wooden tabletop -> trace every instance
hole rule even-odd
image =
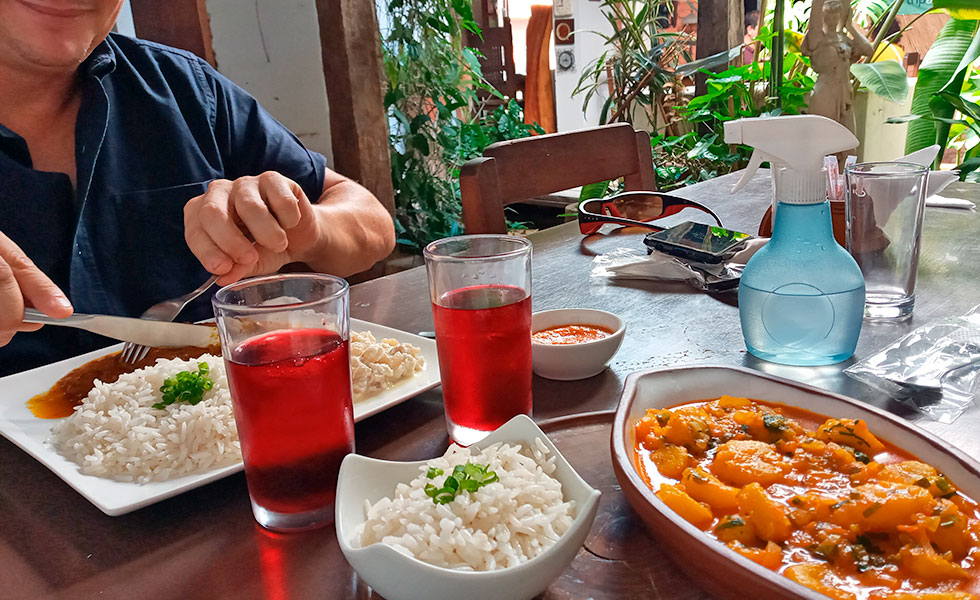
[[[377,598],[341,556],[332,527],[301,534],[273,534],[262,529],[252,519],[244,477],[241,473],[121,517],[107,517],[16,446],[0,438],[0,598],[232,598],[236,599]],[[581,237],[574,222],[533,234],[533,310],[567,307],[599,308],[617,313],[628,323],[624,344],[606,371],[585,381],[561,382],[533,378],[534,418],[541,420],[615,408],[626,376],[636,370],[685,364],[708,364],[745,366],[839,392],[900,414],[975,456],[980,456],[980,408],[972,406],[953,424],[942,424],[919,415],[874,389],[841,374],[842,369],[919,326],[949,316],[964,314],[980,301],[980,216],[974,211],[927,208],[914,315],[908,322],[864,325],[855,359],[828,367],[786,367],[758,361],[745,352],[733,296],[708,296],[685,285],[653,282],[606,282],[589,278],[594,255],[620,248],[643,249],[640,234]],[[608,439],[601,416],[552,424],[549,430],[577,469],[604,492],[604,507],[585,549],[542,598],[557,599],[702,598],[701,592],[669,564],[669,549],[654,547],[618,491],[608,464]],[[403,461],[441,455],[448,443],[438,387],[356,425],[358,453]],[[351,291],[351,316],[412,332],[433,330],[424,267],[355,285]],[[739,195],[729,195],[731,175],[674,192],[714,207],[728,227],[754,233],[770,198],[768,174],[763,171]],[[980,200],[977,187],[960,184],[944,193]],[[590,440],[592,452],[581,452],[583,440]]]

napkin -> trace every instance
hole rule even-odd
[[[967,209],[975,209],[975,204],[970,201],[944,197],[938,195],[942,190],[959,177],[957,172],[953,171],[930,170],[928,180],[926,195],[926,206]],[[926,166],[930,165],[940,149],[940,145],[936,144],[897,159],[896,162],[907,162]]]
[[[726,262],[718,264],[696,263],[655,251],[648,254],[632,248],[621,248],[595,257],[590,277],[595,281],[630,280],[684,281],[703,291],[718,292],[736,290],[741,272],[750,257],[768,242],[769,238],[752,238],[746,242],[745,247]]]
[[[926,198],[926,205],[931,207],[952,208],[971,210],[976,210],[976,203],[966,199],[946,197],[938,194]]]

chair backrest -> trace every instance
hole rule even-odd
[[[468,37],[467,45],[479,51],[481,55],[479,59],[482,74],[485,80],[501,93],[509,98],[516,98],[523,85],[521,79],[517,74],[513,54],[513,37],[510,19],[505,17],[501,26],[491,27],[483,25],[480,36],[472,35]]]
[[[460,181],[464,228],[467,234],[507,232],[503,206],[560,191],[592,183],[624,177],[626,190],[655,190],[656,185],[649,134],[624,123],[570,132],[544,135],[496,143],[486,148],[484,156],[466,162],[461,169]]]

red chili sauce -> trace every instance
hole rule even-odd
[[[607,337],[614,332],[610,329],[602,326],[585,324],[571,324],[551,327],[532,333],[532,341],[543,344],[558,345],[574,344],[592,341]]]

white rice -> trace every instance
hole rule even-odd
[[[385,498],[372,505],[365,500],[366,520],[355,532],[353,546],[365,546],[378,542],[390,545],[400,552],[438,566],[463,570],[486,571],[515,566],[532,559],[554,544],[573,522],[574,502],[564,500],[560,482],[551,475],[555,469],[554,458],[540,439],[536,439],[533,449],[521,445],[495,444],[481,452],[452,445],[444,456],[429,461],[413,481],[396,485],[394,498]],[[423,492],[427,482],[441,486],[454,467],[468,462],[484,465],[498,474],[499,481],[480,487],[474,494],[463,491],[447,504],[436,504]],[[442,469],[445,474],[432,479],[426,478],[429,466]]]
[[[204,355],[197,360],[158,359],[155,365],[120,375],[117,381],[109,384],[96,380],[93,388],[71,416],[54,426],[49,441],[63,456],[79,465],[83,474],[131,482],[159,481],[206,471],[238,463],[242,458],[222,357]],[[207,362],[214,385],[197,405],[174,403],[162,409],[154,409],[151,405],[163,401],[160,389],[165,379],[182,371],[197,371],[199,362]]]

